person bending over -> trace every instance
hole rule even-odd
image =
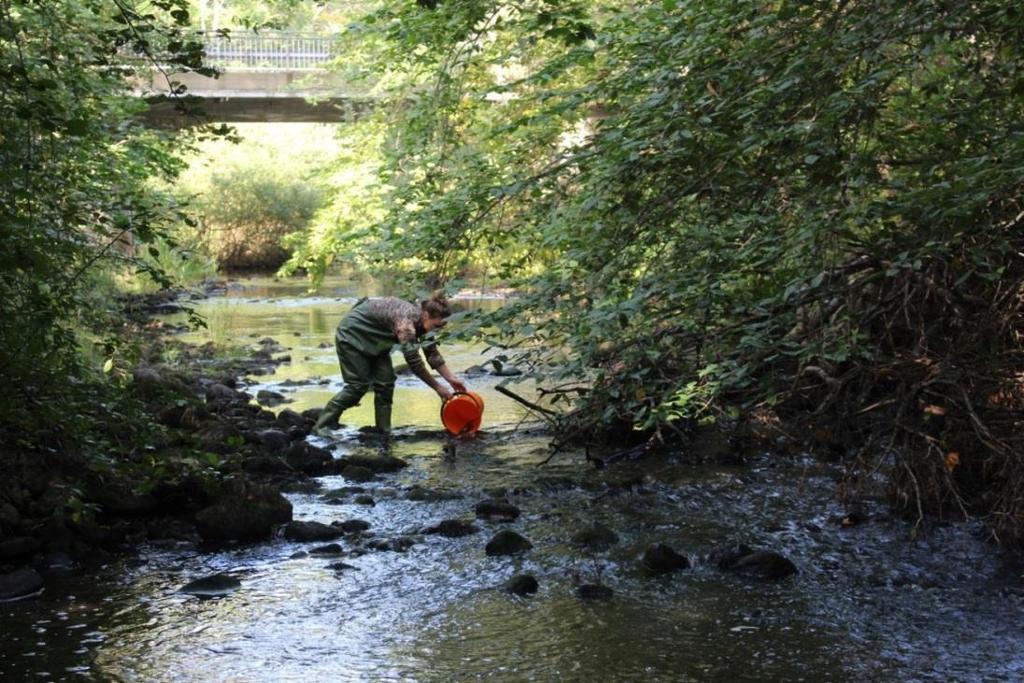
[[[432,331],[443,327],[452,312],[442,293],[437,292],[429,299],[421,301],[419,305],[394,297],[361,298],[343,318],[336,329],[335,346],[344,383],[342,390],[329,400],[316,422],[313,432],[325,437],[329,429],[336,428],[342,412],[358,404],[368,389],[374,392],[375,427],[386,437],[390,434],[393,397],[396,375],[391,362],[391,352],[395,344],[399,346],[411,371],[446,401],[453,393],[437,381],[424,364],[420,354],[420,339]],[[438,372],[455,391],[466,392],[466,385],[450,371],[432,339],[421,344],[429,366]]]

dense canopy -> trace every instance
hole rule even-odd
[[[508,285],[520,295],[494,315],[467,317],[464,331],[507,349],[561,412],[558,438],[622,439],[652,447],[680,442],[698,422],[769,427],[796,441],[847,453],[862,473],[885,465],[903,502],[918,510],[948,508],[990,514],[998,531],[1019,534],[1024,515],[1020,434],[1022,193],[1024,181],[1024,11],[1013,1],[769,2],[603,2],[407,0],[400,2],[272,3],[99,0],[1,0],[0,225],[6,246],[0,255],[0,369],[9,391],[0,415],[11,433],[25,434],[54,418],[36,407],[88,374],[77,348],[96,319],[94,272],[102,262],[120,268],[122,238],[174,248],[174,227],[191,220],[151,180],[175,174],[186,134],[156,133],[134,123],[129,79],[136,68],[204,69],[196,31],[228,23],[334,30],[340,46],[336,69],[373,87],[377,114],[343,129],[344,151],[330,172],[333,194],[303,230],[289,237],[290,269],[318,277],[342,260],[380,272],[400,271],[411,287]],[[108,358],[119,346],[116,336],[97,330]],[[126,258],[162,279],[155,262],[132,254]]]

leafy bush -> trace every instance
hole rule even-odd
[[[752,3],[742,0],[701,3],[563,3],[533,0],[512,7],[500,2],[391,4],[367,17],[352,35],[377,51],[375,61],[393,99],[394,133],[383,147],[380,259],[416,257],[428,265],[420,275],[449,280],[475,259],[487,259],[496,273],[519,277],[520,300],[470,328],[494,343],[515,348],[549,395],[570,405],[562,427],[579,436],[626,434],[665,439],[693,419],[770,413],[795,433],[854,452],[859,473],[888,468],[899,499],[916,511],[951,509],[987,514],[998,533],[1024,537],[1021,371],[1022,223],[1024,79],[1024,12],[1013,2]]]
[[[82,377],[74,329],[80,321],[93,322],[103,317],[89,307],[93,273],[102,266],[140,268],[165,283],[166,276],[123,247],[129,237],[143,247],[161,236],[181,215],[148,190],[148,178],[171,176],[178,170],[174,142],[163,134],[142,128],[133,118],[145,104],[130,96],[128,80],[136,69],[149,69],[148,59],[159,59],[170,68],[200,68],[201,46],[188,38],[182,1],[139,10],[127,2],[100,4],[65,0],[43,3],[20,0],[0,2],[0,111],[0,229],[5,247],[0,252],[0,296],[5,310],[0,319],[0,379],[7,388],[0,400],[0,427],[50,422],[58,416],[45,410],[68,383]]]
[[[284,238],[304,228],[326,200],[325,184],[320,178],[325,155],[334,147],[331,127],[305,124],[256,124],[238,127],[243,138],[239,144],[217,141],[202,147],[178,185],[178,191],[201,217],[196,229],[183,228],[179,239],[194,242],[225,271],[276,270],[291,255]]]

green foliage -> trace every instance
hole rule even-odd
[[[364,0],[190,0],[190,16],[194,26],[203,30],[216,31],[238,27],[255,30],[266,29],[284,29],[296,31],[314,31],[335,30],[344,26],[351,13],[363,11],[369,3]]]
[[[382,216],[377,176],[380,159],[373,151],[380,143],[380,125],[371,119],[339,125],[334,132],[336,137],[330,148],[336,150],[332,160],[317,159],[316,170],[309,174],[315,177],[323,198],[304,230],[296,230],[283,241],[283,246],[291,251],[291,258],[282,268],[282,274],[289,275],[301,269],[309,276],[313,285],[317,286],[329,269],[336,265],[335,258],[341,253],[352,263],[367,267],[363,254],[376,242],[375,226]]]
[[[897,453],[895,482],[910,502],[992,510],[1006,528],[1022,529],[1024,505],[1004,482],[1020,480],[1020,320],[1024,135],[1024,14],[1015,2],[753,3],[743,0],[702,3],[558,3],[530,0],[517,3],[387,3],[349,32],[366,48],[348,67],[380,78],[392,129],[382,149],[383,242],[368,252],[377,262],[414,257],[426,265],[415,276],[444,282],[480,260],[524,294],[512,305],[469,326],[470,331],[517,351],[551,396],[573,406],[563,426],[578,435],[622,431],[659,435],[702,416],[769,410],[789,420],[812,418],[830,441],[861,447],[866,471]]]
[[[168,240],[167,228],[183,218],[181,210],[150,190],[150,178],[169,178],[180,169],[175,142],[165,134],[143,128],[134,118],[144,104],[131,96],[130,80],[156,60],[170,70],[202,69],[200,44],[190,38],[184,0],[103,3],[80,0],[45,2],[2,0],[0,4],[0,238],[0,296],[5,310],[0,319],[0,380],[7,389],[0,400],[0,429],[31,430],[66,418],[65,413],[76,408],[62,401],[69,383],[86,382],[91,373],[82,367],[75,330],[102,326],[112,302],[94,300],[95,278],[100,270],[136,269],[166,286],[168,275],[138,254],[149,245]]]
[[[195,227],[183,226],[177,236],[178,240],[213,258],[222,270],[275,270],[290,256],[284,239],[292,233],[303,230],[315,214],[326,202],[326,182],[321,178],[328,155],[335,148],[330,127],[304,124],[254,124],[237,128],[242,136],[241,142],[214,141],[201,145],[189,168],[175,187],[175,191],[199,216]]]

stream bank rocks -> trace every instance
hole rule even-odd
[[[387,473],[396,472],[406,467],[410,464],[402,459],[397,457],[385,454],[363,454],[357,453],[347,455],[336,461],[338,468],[355,467],[360,467],[375,473]]]
[[[503,586],[504,590],[514,595],[523,596],[536,593],[539,587],[538,581],[533,575],[527,574],[517,574],[509,579]]]
[[[32,568],[21,568],[11,572],[0,575],[0,602],[13,600],[31,595],[40,591],[43,587],[43,578]]]
[[[204,598],[221,597],[231,594],[241,586],[241,581],[236,578],[223,573],[213,575],[194,580],[180,588],[178,592]]]
[[[716,549],[708,556],[707,562],[722,570],[750,577],[769,580],[779,580],[798,573],[797,568],[791,560],[774,551],[754,549],[745,544],[731,544]]]
[[[641,561],[644,569],[653,574],[666,574],[690,568],[691,564],[687,557],[678,553],[668,545],[661,543],[657,543],[649,546],[645,551]]]
[[[478,503],[475,507],[476,516],[481,519],[508,522],[515,521],[521,514],[520,509],[503,499],[488,499]]]
[[[374,471],[362,466],[354,464],[346,464],[340,468],[340,474],[348,481],[359,483],[367,483],[377,479]]]
[[[469,522],[459,519],[447,519],[424,529],[422,533],[428,535],[438,535],[450,538],[456,538],[474,534],[478,532],[479,528]]]
[[[251,483],[242,485],[224,494],[212,505],[198,512],[195,517],[196,525],[203,540],[216,542],[231,541],[251,542],[269,539],[275,526],[292,521],[292,504],[274,488]]]
[[[284,538],[291,541],[304,542],[333,540],[346,534],[345,530],[340,526],[330,525],[314,521],[292,521],[285,525],[283,532]]]
[[[532,549],[533,545],[530,541],[521,535],[511,530],[502,530],[495,534],[485,546],[485,552],[487,556],[501,556],[517,554]]]
[[[416,502],[437,502],[453,500],[457,500],[463,498],[462,494],[452,491],[447,491],[428,488],[418,485],[414,485],[407,490],[405,497],[406,500]]]
[[[572,538],[574,544],[588,550],[596,552],[606,551],[618,543],[618,535],[608,527],[600,523],[596,523],[576,533]]]

